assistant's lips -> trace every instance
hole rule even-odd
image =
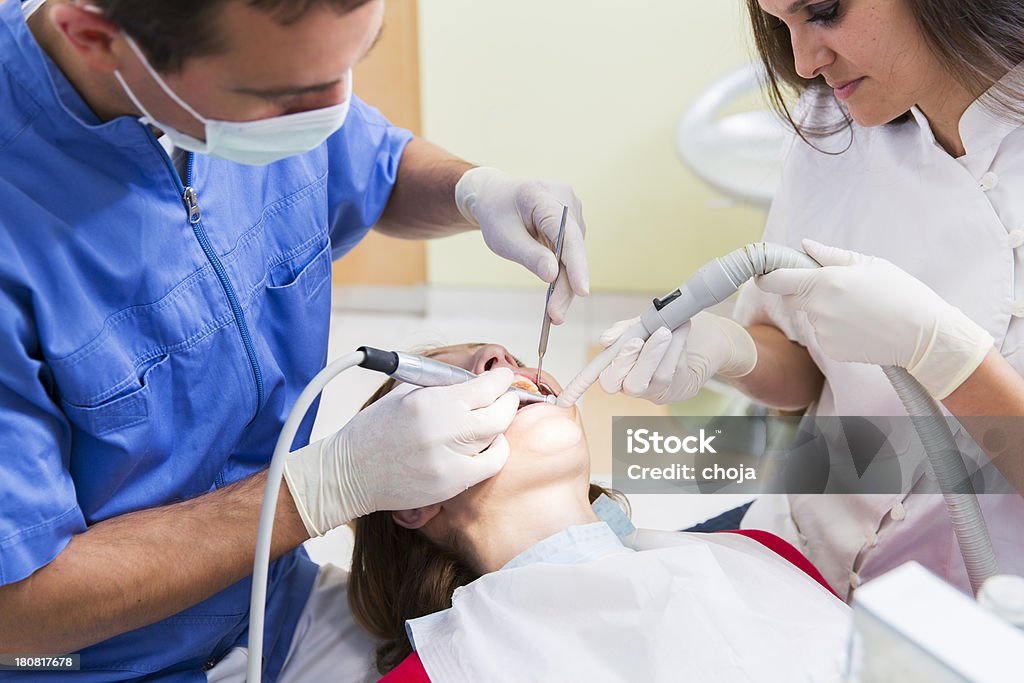
[[[864,79],[865,77],[856,79],[832,86],[836,98],[840,100],[845,100],[851,97]]]

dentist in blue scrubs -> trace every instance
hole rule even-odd
[[[430,238],[478,228],[490,249],[552,282],[560,270],[550,247],[564,203],[572,208],[557,290],[549,312],[559,323],[573,295],[585,295],[588,285],[579,202],[567,186],[510,177],[496,169],[475,167],[394,126],[352,94],[352,68],[371,48],[383,25],[383,0],[31,0],[0,0],[0,654],[80,653],[80,672],[19,672],[18,680],[237,681],[246,655],[250,573],[266,466],[286,413],[303,387],[326,362],[332,261],[350,251],[371,228],[399,237]],[[381,402],[323,441],[308,445],[308,419],[289,461],[273,539],[263,680],[359,680],[369,669],[372,646],[346,615],[344,572],[316,567],[301,550],[301,542],[377,509],[411,509],[444,500],[499,471],[509,450],[502,436],[517,408],[506,369],[459,386],[418,390]]]

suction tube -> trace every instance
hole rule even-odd
[[[787,247],[765,243],[752,243],[708,263],[678,289],[659,299],[641,317],[619,340],[596,357],[567,385],[559,397],[558,404],[565,407],[574,404],[610,364],[628,340],[638,337],[646,339],[661,326],[674,330],[708,307],[724,301],[749,279],[782,268],[815,268],[821,265],[803,253]],[[905,369],[885,365],[883,369],[908,413],[925,450],[946,502],[974,594],[978,592],[986,579],[997,573],[995,554],[966,466],[939,405]]]

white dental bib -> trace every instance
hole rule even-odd
[[[755,541],[735,534],[698,534],[640,531],[627,538],[637,552],[623,549],[575,564],[532,563],[488,574],[455,592],[452,608],[406,623],[426,672],[434,683],[458,681],[615,681],[815,682],[841,680],[850,619],[849,608],[799,569]]]

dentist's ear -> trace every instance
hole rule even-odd
[[[435,517],[441,511],[441,504],[435,504],[433,505],[407,510],[396,511],[392,512],[393,521],[401,527],[409,529],[418,529],[424,526]]]
[[[113,50],[114,41],[120,34],[120,29],[92,5],[79,5],[68,3],[59,3],[49,9],[48,19],[69,45],[88,66],[100,71],[111,72],[120,67],[120,59]]]

